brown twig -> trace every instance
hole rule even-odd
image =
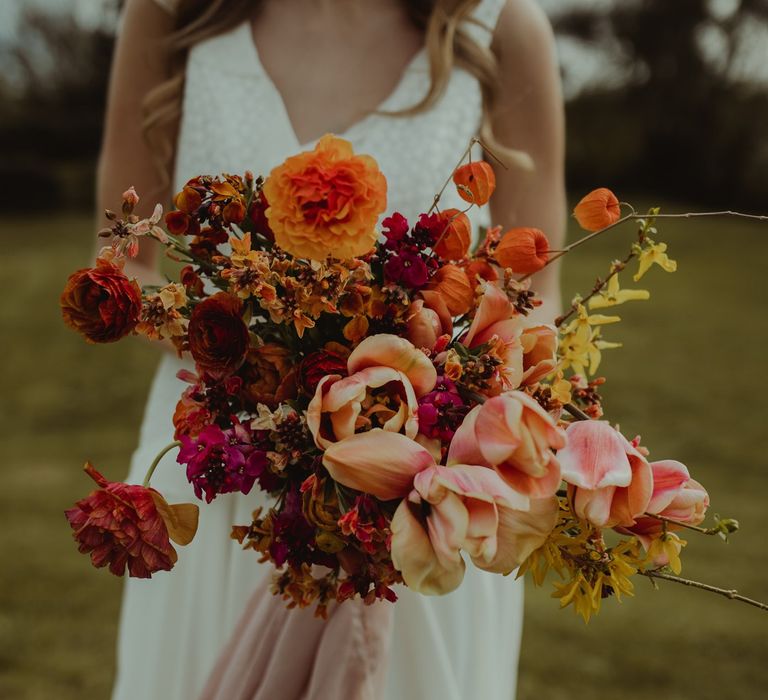
[[[722,531],[718,528],[704,528],[672,519],[656,514],[646,512],[643,514],[647,517],[653,518],[665,523],[677,526],[698,532],[707,535],[717,535]]]
[[[721,595],[732,600],[736,600],[758,608],[764,610],[768,611],[768,604],[763,603],[749,598],[739,594],[736,589],[728,589],[720,588],[707,584],[654,570],[636,572],[650,579],[660,579],[682,584],[688,586],[697,588]]]

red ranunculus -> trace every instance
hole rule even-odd
[[[248,329],[241,316],[242,302],[237,298],[225,292],[220,292],[195,306],[188,325],[189,348],[200,372],[208,375],[213,378],[222,378],[230,375],[238,369],[245,359],[249,344]]]
[[[327,375],[335,374],[343,376],[347,376],[347,359],[337,353],[324,350],[320,350],[308,354],[302,361],[299,368],[299,385],[307,395],[313,396],[320,380]]]
[[[89,554],[94,567],[108,566],[111,573],[120,576],[124,575],[126,566],[130,577],[149,578],[158,570],[171,570],[177,560],[177,554],[170,540],[182,545],[192,541],[197,525],[198,510],[195,504],[169,505],[157,491],[147,487],[108,481],[88,462],[84,470],[100,487],[65,512],[80,552]]]
[[[139,319],[142,305],[141,290],[135,280],[131,280],[116,266],[107,260],[97,259],[97,267],[78,270],[70,276],[60,298],[63,317],[66,324],[83,335],[90,343],[105,343],[115,341],[130,333],[135,327]]]

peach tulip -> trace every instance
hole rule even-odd
[[[523,349],[520,339],[523,329],[523,318],[516,310],[504,291],[492,283],[487,283],[475,316],[466,334],[462,337],[461,342],[471,349],[497,337],[503,344],[504,349],[502,355],[504,366],[503,374],[507,388],[517,388],[523,376]]]
[[[516,555],[508,550],[519,543],[509,527],[510,540],[498,538],[501,521],[509,522],[520,507],[528,508],[527,500],[508,487],[494,471],[480,466],[461,465],[449,467],[435,465],[416,474],[411,494],[399,505],[392,522],[392,560],[408,586],[423,594],[443,594],[455,589],[461,583],[465,565],[460,551],[466,551],[480,568],[514,560]]]
[[[401,371],[410,381],[418,397],[422,396],[432,390],[436,382],[437,374],[434,366],[429,358],[406,339],[392,334],[377,334],[364,339],[349,356],[347,364],[350,375],[365,368],[379,366],[388,367]]]
[[[556,424],[552,417],[542,409],[538,403],[523,392],[511,391],[489,399],[469,412],[455,434],[449,448],[447,463],[479,464],[491,467],[515,490],[532,498],[544,498],[554,495],[561,483],[560,466],[552,450],[564,447],[566,443],[565,433]]]
[[[685,465],[675,460],[663,460],[650,463],[653,476],[653,492],[646,512],[691,525],[697,525],[703,521],[709,504],[709,495],[700,483],[691,478]],[[651,517],[639,517],[635,525],[621,529],[636,535],[647,550],[651,541],[663,533],[664,527],[662,521]],[[667,522],[666,530],[680,529],[680,527]]]
[[[526,385],[533,384],[554,371],[557,364],[557,353],[558,341],[557,330],[554,326],[545,324],[524,328],[520,340],[523,352],[523,372],[522,383]]]
[[[360,430],[378,426],[390,432],[403,432],[413,439],[418,431],[418,397],[430,391],[436,383],[436,370],[430,359],[407,340],[394,335],[380,334],[364,339],[347,359],[348,376],[343,378],[337,374],[324,376],[318,383],[313,397],[307,409],[307,424],[318,448],[325,449],[334,442],[351,436]]]
[[[420,472],[434,465],[435,461],[431,453],[415,441],[401,434],[378,429],[353,435],[328,446],[323,456],[323,463],[333,479],[345,486],[371,494],[382,500],[389,500],[406,496],[411,490],[414,477]]]
[[[417,299],[412,302],[407,315],[407,339],[417,348],[424,348],[432,350],[440,337],[452,332],[452,318],[444,299],[437,291],[423,290]]]
[[[650,465],[642,454],[606,421],[587,420],[574,422],[566,430],[567,445],[557,452],[563,478],[569,485],[569,495],[575,514],[599,527],[630,527],[635,524],[636,518],[646,512],[653,492],[653,477]]]

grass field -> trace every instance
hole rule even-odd
[[[3,293],[0,311],[5,362],[1,396],[0,527],[0,697],[16,700],[96,700],[108,697],[114,665],[114,644],[121,583],[103,571],[96,572],[75,550],[62,511],[91,488],[79,468],[88,457],[111,479],[125,476],[156,355],[135,340],[108,347],[89,347],[61,324],[56,300],[68,272],[86,263],[91,243],[89,217],[72,215],[28,221],[3,220],[0,277]],[[714,512],[739,518],[743,528],[729,544],[692,535],[684,559],[684,574],[768,600],[768,548],[761,518],[766,516],[764,488],[768,487],[766,411],[762,401],[768,394],[764,363],[768,344],[767,309],[768,227],[732,220],[664,223],[661,230],[680,269],[672,276],[655,269],[642,281],[652,290],[652,301],[621,307],[624,323],[606,329],[606,337],[624,342],[625,348],[605,353],[602,371],[611,379],[605,391],[608,414],[630,437],[640,431],[654,458],[677,457],[711,490]],[[620,605],[610,600],[588,627],[569,610],[561,612],[546,590],[529,589],[519,692],[521,700],[557,700],[575,697],[614,700],[752,700],[768,688],[768,614],[712,595],[668,584],[655,593],[648,581],[640,580],[636,597]],[[625,228],[568,258],[564,279],[567,294],[588,288],[610,259],[621,255],[634,233]]]

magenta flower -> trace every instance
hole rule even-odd
[[[238,423],[226,431],[215,425],[206,426],[195,439],[185,435],[178,436],[182,444],[177,459],[178,463],[187,465],[187,478],[194,487],[195,495],[199,498],[205,497],[206,502],[210,502],[219,494],[234,492],[249,493],[257,479],[265,469],[267,464],[266,453],[254,447],[250,433],[246,427]]]

